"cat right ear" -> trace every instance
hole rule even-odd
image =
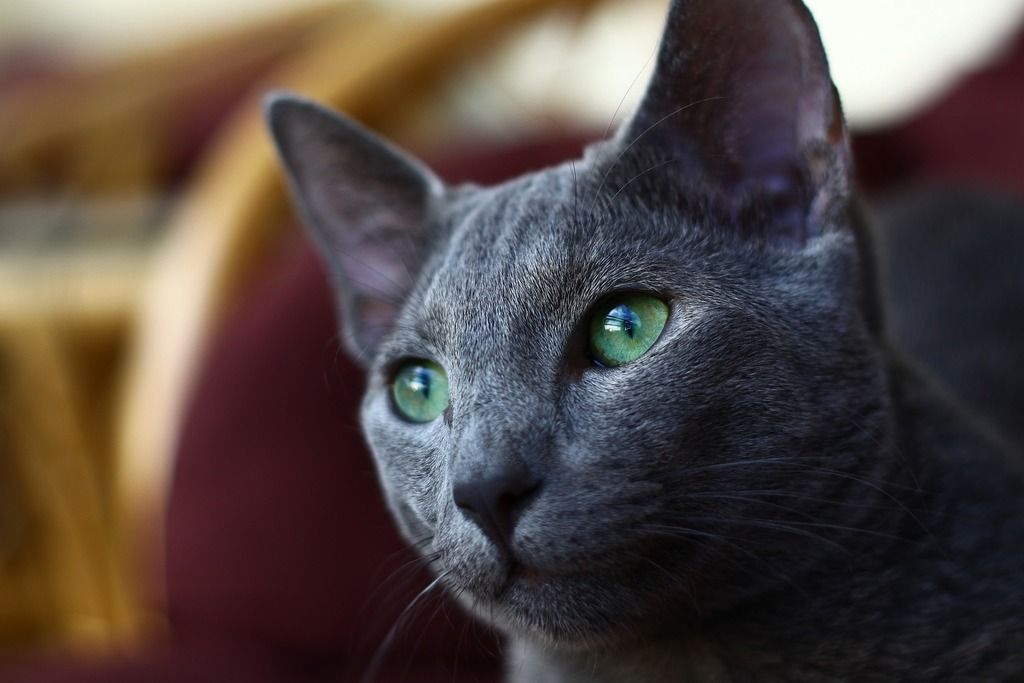
[[[308,101],[286,94],[273,94],[266,99],[265,115],[288,176],[293,196],[305,224],[335,279],[348,351],[364,366],[393,324],[412,287],[435,224],[435,206],[444,193],[443,184],[428,169],[355,122]]]
[[[698,178],[716,188],[737,221],[748,212],[756,214],[756,225],[743,226],[777,245],[799,246],[828,229],[835,216],[844,214],[850,195],[851,165],[848,138],[837,93],[831,81],[827,60],[813,17],[801,0],[672,0],[654,74],[636,115],[620,130],[618,141],[623,155],[635,146],[646,148],[656,162],[650,167],[669,183],[679,180],[672,173]]]

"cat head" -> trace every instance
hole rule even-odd
[[[843,119],[816,28],[808,11],[795,0],[684,0],[672,4],[655,72],[639,109],[614,138],[591,147],[583,158],[493,187],[447,187],[422,165],[350,120],[288,95],[268,101],[269,121],[302,215],[335,279],[346,345],[368,372],[362,420],[391,509],[408,538],[428,544],[446,584],[478,613],[514,631],[566,644],[612,640],[674,616],[709,612],[775,587],[828,551],[826,533],[798,525],[809,517],[824,525],[849,512],[830,503],[850,497],[852,473],[870,470],[885,417],[885,384],[866,260],[851,201],[849,149]]]

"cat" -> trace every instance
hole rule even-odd
[[[335,282],[345,345],[368,372],[361,417],[387,502],[402,532],[428,556],[440,584],[509,637],[508,677],[520,682],[631,681],[1005,680],[1024,676],[1024,474],[1007,441],[979,427],[890,341],[871,232],[852,184],[852,160],[841,108],[813,18],[798,0],[677,0],[671,4],[654,74],[638,109],[612,139],[591,146],[582,158],[492,187],[447,187],[420,163],[348,119],[289,94],[268,99],[267,118],[298,208]]]

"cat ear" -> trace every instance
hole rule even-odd
[[[306,225],[336,281],[347,346],[354,357],[364,363],[391,328],[412,286],[433,230],[436,205],[444,193],[443,185],[428,169],[356,123],[315,104],[286,94],[272,94],[266,101],[265,112],[277,149],[286,169],[294,199]]]
[[[637,113],[620,131],[619,146],[640,145],[661,157],[661,163],[710,181],[722,194],[738,222],[752,213],[768,240],[800,244],[821,231],[831,212],[844,204],[849,192],[850,154],[840,103],[831,80],[824,50],[813,17],[799,0],[676,0],[671,6],[654,75]]]

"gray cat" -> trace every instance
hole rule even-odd
[[[407,538],[425,544],[440,582],[477,614],[510,636],[509,677],[516,681],[853,680],[1003,680],[1024,677],[1024,477],[1001,440],[984,432],[895,351],[885,324],[872,244],[853,191],[846,129],[813,19],[796,0],[679,0],[672,5],[654,77],[638,111],[613,139],[590,148],[584,158],[494,187],[446,187],[424,167],[354,123],[300,99],[280,94],[268,102],[268,118],[301,212],[335,278],[347,345],[369,374],[361,417],[390,507]]]

